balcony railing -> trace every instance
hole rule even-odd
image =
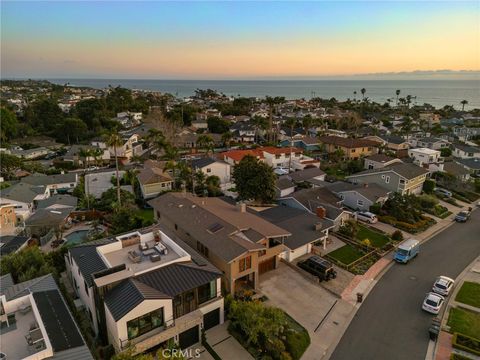
[[[166,330],[175,326],[175,319],[172,317],[164,322],[164,325],[163,325],[137,337],[133,339],[123,339],[125,340],[120,339],[120,342],[121,350],[123,350],[127,349],[130,345],[134,345],[139,343],[149,338],[165,331]]]

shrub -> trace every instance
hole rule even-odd
[[[369,209],[369,211],[375,214],[380,214],[381,206],[382,205],[378,203],[374,203],[376,204],[371,205]]]
[[[435,181],[428,179],[426,179],[423,185],[423,190],[424,192],[429,194],[433,193],[435,186]]]
[[[391,225],[395,225],[397,221],[396,220],[393,216],[380,216],[379,219],[380,221]]]
[[[402,241],[403,239],[403,233],[399,230],[397,230],[392,233],[391,238],[395,241]]]
[[[361,241],[361,244],[365,245],[366,247],[370,247],[372,246],[371,241],[367,238],[365,238],[365,239]]]
[[[459,333],[455,333],[452,342],[453,347],[462,350],[466,351],[473,354],[478,355],[480,356],[480,340]]]

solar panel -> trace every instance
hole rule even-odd
[[[215,223],[209,227],[208,230],[209,231],[212,233],[215,233],[219,231],[224,228],[224,226],[218,223]]]

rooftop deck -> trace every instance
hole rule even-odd
[[[5,323],[3,323],[0,331],[1,337],[1,351],[6,354],[7,359],[21,359],[28,357],[45,349],[44,341],[36,339],[37,340],[36,345],[28,345],[26,338],[29,334],[31,329],[38,327],[33,311],[31,308],[24,310],[15,312],[15,321],[11,321],[9,326]]]
[[[129,246],[104,254],[105,257],[112,267],[119,265],[125,264],[127,269],[134,273],[138,273],[165,265],[179,259],[181,256],[174,251],[170,246],[163,243],[167,250],[167,254],[162,254],[150,246],[148,250],[140,250],[139,245],[137,244]],[[131,252],[135,252],[138,257],[130,256]]]

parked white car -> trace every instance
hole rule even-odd
[[[436,315],[438,314],[445,300],[444,297],[436,293],[432,292],[428,293],[422,305],[423,310]]]
[[[357,219],[368,223],[374,223],[378,222],[378,219],[376,215],[370,212],[358,212],[357,215]]]
[[[454,283],[454,280],[448,277],[444,276],[439,276],[436,280],[432,288],[432,291],[443,296],[448,296],[448,295],[453,287]]]

